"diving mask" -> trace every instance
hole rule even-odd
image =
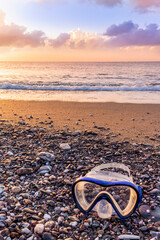
[[[141,187],[134,184],[129,168],[123,164],[115,163],[109,163],[107,164],[103,164],[94,168],[88,173],[87,173],[85,177],[81,177],[75,180],[72,187],[72,191],[74,200],[78,208],[85,214],[89,213],[92,210],[96,210],[100,218],[110,218],[115,211],[121,219],[125,219],[130,216],[134,212],[141,202],[142,196],[142,191]]]

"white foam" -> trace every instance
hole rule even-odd
[[[1,83],[0,85],[0,89],[11,90],[30,90],[39,91],[37,90],[46,91],[123,91],[160,91],[160,86],[129,86],[131,87],[125,86],[121,87],[123,86],[116,87],[118,86],[114,86],[96,85],[88,85],[90,84],[80,86],[72,85],[58,85],[60,86],[54,85],[49,86],[43,85],[39,85],[33,84],[35,85],[30,84],[26,85],[22,84],[6,83]]]

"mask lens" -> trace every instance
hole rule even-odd
[[[130,206],[134,207],[135,204],[137,199],[137,195],[135,191],[135,189],[134,191],[131,187],[120,185],[122,186],[112,186],[107,188],[106,191],[112,196],[114,200],[117,204],[121,211],[125,211]],[[132,201],[132,206],[131,204]]]
[[[79,203],[84,210],[86,210],[100,192],[104,192],[110,196],[113,202],[122,215],[125,215],[133,209],[136,203],[137,199],[137,194],[134,189],[130,188],[132,187],[122,185],[116,186],[103,187],[94,183],[82,181],[83,182],[78,182],[75,187],[75,192],[76,198]]]
[[[82,181],[83,182],[78,182],[75,187],[75,195],[78,202],[85,211],[88,207],[93,201],[98,194],[99,193],[102,191],[102,187],[96,184],[88,182]]]

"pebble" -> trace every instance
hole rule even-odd
[[[30,236],[32,237],[27,238],[27,240],[33,240],[34,238],[34,236]]]
[[[51,200],[48,200],[47,203],[49,206],[54,207],[55,206],[55,202]]]
[[[40,171],[38,172],[42,174],[49,173],[52,169],[52,167],[48,165],[47,165],[40,167],[38,171]]]
[[[70,226],[74,227],[78,224],[75,220],[74,222],[72,222],[71,221]]]
[[[158,237],[156,238],[160,239],[160,232],[151,231],[150,233],[152,237]]]
[[[118,236],[118,239],[126,240],[139,239],[140,239],[140,237],[135,235],[124,235],[126,234]]]
[[[50,218],[51,220],[51,216],[49,214],[45,214],[44,217],[44,219],[48,221]]]
[[[146,226],[144,226],[140,228],[142,232],[143,231],[147,231],[148,229],[148,227]]]
[[[28,228],[24,228],[23,230],[22,228],[22,233],[26,234],[30,234],[31,232]]]
[[[103,130],[101,127],[97,134],[91,130],[82,131],[78,133],[69,129],[63,130],[57,130],[53,128],[48,131],[45,126],[48,122],[44,122],[43,129],[35,125],[33,128],[26,123],[25,125],[19,124],[13,125],[5,122],[1,123],[0,132],[0,157],[1,162],[0,171],[1,175],[0,196],[0,239],[10,240],[13,239],[25,240],[56,239],[75,239],[79,240],[86,239],[97,239],[101,240],[106,239],[114,240],[123,235],[128,235],[132,233],[140,239],[150,239],[160,235],[150,235],[153,231],[159,234],[160,228],[160,217],[159,196],[160,185],[159,174],[160,164],[159,159],[160,153],[159,146],[138,143],[134,140],[132,143],[129,139],[122,141],[116,140],[112,137],[116,134],[107,129],[105,135],[101,135]],[[99,218],[96,212],[92,211],[86,216],[77,208],[73,200],[71,190],[71,186],[76,178],[84,175],[97,165],[113,161],[122,162],[129,167],[133,176],[133,181],[143,189],[143,195],[142,202],[139,209],[130,217],[124,222],[120,221],[116,214],[109,220]],[[71,151],[60,148],[60,144],[67,142]],[[21,192],[14,193],[15,188],[21,188]],[[116,199],[117,203],[121,198],[117,193]],[[15,155],[9,156],[8,151],[12,151]],[[2,237],[1,233],[5,234],[8,232],[7,236]],[[153,144],[158,143],[154,140]]]
[[[25,168],[23,167],[17,170],[17,174],[21,176],[22,175],[28,175],[32,173],[33,172],[32,168]]]
[[[64,222],[64,217],[60,216],[59,216],[57,221],[59,225],[63,222]]]
[[[160,190],[158,189],[154,189],[150,191],[149,194],[156,194],[160,193]]]
[[[13,152],[9,151],[8,153],[7,151],[7,155],[12,156],[14,155]]]
[[[16,193],[20,193],[22,189],[20,188],[22,187],[14,186],[11,190],[12,192],[18,194]]]
[[[2,222],[6,220],[7,216],[6,218],[6,214],[1,213],[0,216],[0,221],[2,221]]]
[[[154,218],[156,221],[160,221],[160,208],[158,207],[155,208],[155,206],[153,211],[152,209],[152,204],[151,206],[147,205],[142,205],[139,207],[139,211],[140,213],[144,218],[149,219],[149,218],[152,219]]]
[[[71,148],[69,144],[67,143],[60,143],[60,148],[63,150],[70,150]]]
[[[55,224],[55,222],[53,221],[49,221],[45,223],[45,228],[50,228],[51,229]]]
[[[5,186],[1,184],[0,185],[0,194],[5,190]]]
[[[54,161],[55,159],[55,155],[47,152],[40,152],[37,156],[41,159],[45,160],[46,161]]]
[[[55,238],[51,235],[52,234],[48,232],[44,232],[42,236],[42,239],[47,240],[55,240]]]
[[[142,205],[139,207],[139,211],[141,215],[145,218],[149,218],[151,215],[151,211],[150,206],[146,205]]]
[[[41,234],[43,233],[44,229],[44,225],[42,224],[37,224],[34,229],[34,233]]]

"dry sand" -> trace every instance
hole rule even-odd
[[[7,120],[12,122],[12,123],[25,120],[25,123],[30,123],[32,126],[39,125],[46,128],[65,129],[69,128],[71,131],[88,129],[86,130],[98,131],[109,136],[115,140],[129,140],[134,142],[158,145],[160,141],[160,104],[143,104],[99,103],[87,103],[71,102],[49,101],[24,101],[4,100],[0,100],[0,120]],[[102,126],[107,130],[101,129]],[[34,118],[30,118],[31,115]]]

